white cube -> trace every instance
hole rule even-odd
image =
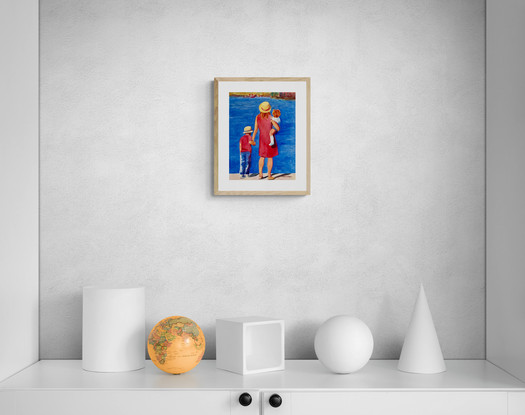
[[[218,368],[245,375],[273,371],[284,370],[284,321],[282,320],[260,317],[241,317],[241,318],[216,319],[216,363]]]

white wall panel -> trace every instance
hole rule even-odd
[[[0,381],[38,360],[38,270],[39,255],[38,246],[38,159],[39,138],[38,133],[39,118],[38,109],[38,28],[38,0],[1,0],[0,5],[0,49],[1,53],[0,76]]]
[[[487,359],[525,381],[525,76],[525,2],[517,0],[488,0],[487,5]]]

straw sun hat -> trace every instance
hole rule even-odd
[[[269,103],[269,102],[264,101],[266,102],[262,102],[259,106],[259,109],[261,113],[269,113],[271,111],[271,107]]]
[[[246,126],[245,128],[244,126],[244,132],[245,134],[253,132],[252,128],[250,126]]]

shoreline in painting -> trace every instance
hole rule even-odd
[[[230,92],[229,95],[234,97],[255,98],[271,98],[281,100],[295,100],[296,96],[295,97],[295,92],[256,92],[258,93],[250,92]]]

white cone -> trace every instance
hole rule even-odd
[[[421,285],[419,295],[416,302],[409,327],[406,335],[398,365],[398,369],[405,372],[428,374],[440,373],[446,371],[446,367],[428,303],[422,283]]]

